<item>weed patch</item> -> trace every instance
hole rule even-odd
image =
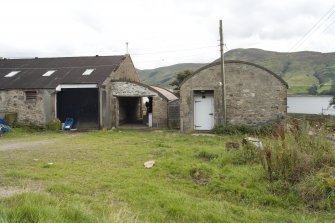
[[[214,126],[213,133],[220,135],[262,135],[266,136],[271,135],[276,131],[277,131],[278,127],[273,125],[260,127],[250,127],[246,126],[228,125],[224,126],[220,125]]]
[[[208,161],[207,162],[217,158],[220,156],[217,154],[206,151],[202,151],[200,152],[196,155],[196,158],[200,159],[204,161]]]
[[[335,178],[333,175],[335,168],[330,168],[319,171],[316,175],[307,176],[305,180],[296,185],[296,190],[300,197],[308,207],[314,210],[322,210],[335,211]]]
[[[190,175],[195,183],[201,185],[206,185],[209,181],[210,178],[213,173],[213,171],[209,166],[205,165],[199,165],[190,169]]]

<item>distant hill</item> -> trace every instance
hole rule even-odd
[[[178,64],[170,66],[153,69],[141,70],[137,70],[141,80],[143,83],[151,85],[163,86],[164,87],[173,88],[173,87],[169,85],[172,81],[177,73],[178,73],[185,70],[189,70],[194,71],[203,66],[207,64],[197,63],[185,63],[183,64]]]
[[[302,52],[287,53],[283,53],[268,51],[257,49],[234,49],[225,53],[225,60],[238,60],[250,62],[263,66],[281,76],[290,85],[289,92],[291,94],[306,94],[311,93],[328,94],[335,82],[335,53],[323,53],[306,51]],[[188,69],[193,71],[206,64],[178,64],[172,66],[159,68],[151,70],[139,70],[140,77],[145,83],[169,87],[169,83],[173,80],[176,73]]]

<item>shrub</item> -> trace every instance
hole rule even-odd
[[[44,131],[45,129],[45,127],[40,125],[36,125],[31,123],[28,124],[20,125],[15,126],[18,127],[19,127],[23,129],[24,131],[29,132],[31,133],[36,132]]]
[[[335,165],[335,152],[334,147],[321,132],[317,135],[312,135],[308,134],[309,131],[308,126],[301,126],[292,132],[287,133],[277,144],[269,146],[263,151],[262,160],[263,166],[267,172],[270,180],[277,179],[287,181],[293,184],[298,182],[306,176],[317,172],[325,166],[331,166]]]
[[[276,126],[272,126],[254,127],[243,126],[233,125],[228,125],[224,126],[220,125],[214,126],[213,133],[220,135],[242,135],[246,134],[253,135],[272,135],[274,132],[276,128]]]
[[[61,129],[61,121],[58,119],[53,119],[55,120],[51,120],[47,125],[47,129],[52,131],[56,131]]]
[[[335,172],[335,168],[328,168],[320,171],[315,175],[308,176],[305,180],[301,182],[296,186],[296,190],[299,196],[308,207],[315,210],[322,210],[333,211],[335,208],[335,178],[334,174]]]
[[[258,148],[257,146],[250,142],[249,142],[240,147],[239,148],[240,144],[236,143],[238,147],[236,145],[236,148],[232,149],[228,148],[225,156],[220,157],[219,161],[221,166],[223,166],[227,164],[241,165],[248,164],[260,163],[262,159],[262,149]]]
[[[205,161],[209,161],[213,159],[215,159],[219,157],[218,154],[215,154],[210,152],[204,151],[199,152],[196,156],[196,158],[198,158]]]
[[[4,119],[6,122],[12,126],[15,126],[16,125],[17,117],[17,113],[7,113],[6,115],[5,113]]]

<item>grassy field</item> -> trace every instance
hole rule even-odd
[[[234,161],[239,157],[232,151],[226,151],[225,142],[240,142],[244,136],[194,136],[173,131],[142,131],[120,130],[79,133],[29,133],[17,128],[13,132],[0,138],[0,222],[162,222],[335,222],[335,216],[333,211],[313,211],[306,208],[295,193],[275,192],[276,182],[270,184],[264,170],[260,164],[240,164]],[[156,163],[152,169],[144,169],[143,162],[154,159]],[[271,139],[263,138],[264,144],[271,143]]]

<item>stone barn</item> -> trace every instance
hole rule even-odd
[[[93,129],[118,127],[125,124],[143,124],[142,97],[148,97],[151,101],[149,107],[154,127],[167,127],[167,104],[173,96],[163,90],[141,84],[137,72],[129,55],[113,56],[97,56],[91,57],[38,58],[30,59],[0,59],[0,113],[17,113],[17,124],[32,124],[42,126],[57,118],[64,122],[67,117],[75,118],[75,127],[81,129]]]
[[[224,114],[222,92],[223,92],[220,62],[210,64],[201,68],[189,77],[181,84],[180,91],[180,125],[181,131],[186,132],[197,130],[210,130],[216,125],[224,124],[224,116],[226,116],[227,124],[232,125],[240,125],[256,127],[280,123],[284,121],[287,113],[287,92],[288,86],[286,82],[274,73],[258,65],[246,62],[238,61],[225,61],[225,85],[226,114]]]

